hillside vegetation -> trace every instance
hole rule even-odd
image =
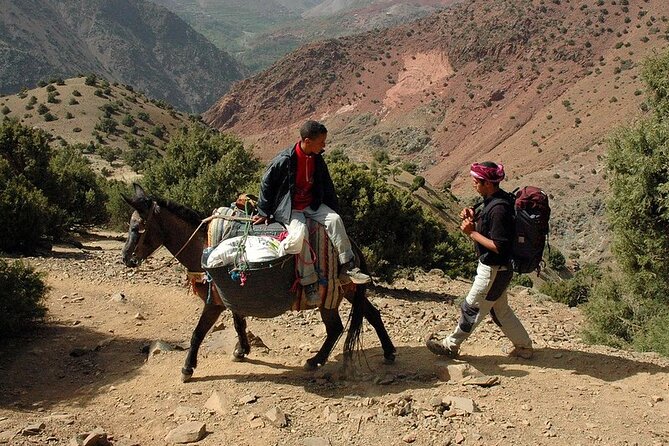
[[[67,144],[83,146],[81,151],[90,160],[95,171],[107,177],[130,180],[145,169],[148,161],[156,159],[173,133],[197,118],[176,110],[164,101],[150,99],[130,86],[113,83],[89,74],[89,76],[68,79],[54,79],[40,87],[22,90],[16,94],[0,97],[0,117],[16,119],[25,126],[43,130],[52,135],[51,145],[57,147]]]

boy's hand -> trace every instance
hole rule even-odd
[[[254,215],[252,218],[252,224],[255,225],[265,223],[267,223],[267,217],[262,216],[258,215]]]

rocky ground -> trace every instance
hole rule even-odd
[[[428,445],[669,445],[669,360],[653,354],[632,353],[581,343],[578,333],[584,321],[579,311],[549,301],[528,289],[513,288],[510,299],[539,349],[532,361],[506,357],[502,350],[509,344],[492,322],[484,323],[463,348],[461,361],[444,361],[431,354],[422,344],[425,333],[449,330],[458,318],[458,303],[470,284],[463,280],[450,280],[437,271],[386,284],[378,283],[369,291],[370,299],[380,310],[399,352],[395,365],[383,365],[379,343],[370,326],[366,325],[363,356],[356,377],[343,379],[340,374],[342,341],[335,349],[330,362],[317,372],[305,372],[301,365],[319,347],[325,332],[316,311],[290,313],[271,320],[249,319],[249,330],[258,338],[246,363],[232,362],[230,353],[234,340],[231,315],[226,312],[201,349],[199,366],[190,384],[179,381],[187,344],[202,305],[182,287],[183,271],[171,266],[155,273],[126,269],[120,261],[121,240],[100,234],[83,240],[84,248],[56,247],[52,256],[24,259],[45,273],[51,289],[46,303],[50,312],[45,326],[31,336],[0,342],[0,443],[16,445],[158,445],[196,438],[199,445],[400,445],[408,443]],[[159,266],[169,259],[162,251],[146,266]]]

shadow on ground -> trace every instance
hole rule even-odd
[[[0,345],[0,374],[3,378],[0,382],[0,408],[12,408],[16,410],[34,410],[34,404],[46,409],[63,401],[74,400],[81,404],[102,391],[108,391],[109,385],[133,378],[145,361],[147,355],[142,352],[142,347],[150,342],[145,339],[129,339],[80,327],[51,324],[47,324],[29,336],[7,340]]]
[[[426,301],[443,302],[452,304],[458,296],[451,295],[447,293],[442,293],[423,291],[413,291],[405,289],[398,289],[390,288],[380,285],[373,285],[369,287],[371,294],[370,298],[375,295],[413,302],[422,301]]]
[[[642,373],[655,374],[661,373],[669,375],[669,367],[664,367],[653,363],[630,359],[606,354],[556,348],[544,348],[535,350],[535,356],[529,360],[525,360],[504,355],[472,356],[462,356],[460,359],[468,362],[485,374],[505,376],[518,376],[518,370],[506,370],[500,366],[511,364],[523,364],[550,369],[571,371],[578,375],[585,375],[608,382],[613,382],[628,378]]]
[[[196,372],[191,382],[212,382],[230,380],[238,383],[265,382],[302,387],[308,392],[331,398],[339,398],[349,395],[371,397],[403,392],[414,389],[436,388],[443,383],[437,379],[437,365],[439,361],[450,361],[445,357],[435,356],[422,346],[399,347],[396,363],[388,366],[382,363],[383,355],[380,348],[365,349],[356,362],[354,375],[345,375],[343,369],[343,355],[339,354],[315,373],[306,371],[301,367],[285,365],[280,358],[252,354],[245,362],[247,371],[251,365],[254,372],[201,375]],[[669,374],[669,368],[646,362],[598,353],[570,350],[548,348],[537,350],[535,358],[528,360],[509,357],[502,353],[498,355],[473,356],[463,355],[459,360],[468,362],[486,375],[497,375],[501,377],[522,377],[528,375],[529,371],[506,365],[524,365],[549,369],[569,370],[579,375],[584,375],[610,382],[621,380],[642,373],[656,374],[661,373]]]

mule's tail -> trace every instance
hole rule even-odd
[[[346,339],[344,345],[344,356],[345,362],[351,360],[355,351],[360,352],[362,349],[362,329],[365,312],[365,308],[367,304],[366,289],[366,285],[356,285],[355,292],[351,301],[352,307],[348,322],[348,329]],[[360,268],[363,272],[368,273],[367,265],[360,249],[352,241],[352,245],[355,255],[360,259]]]

